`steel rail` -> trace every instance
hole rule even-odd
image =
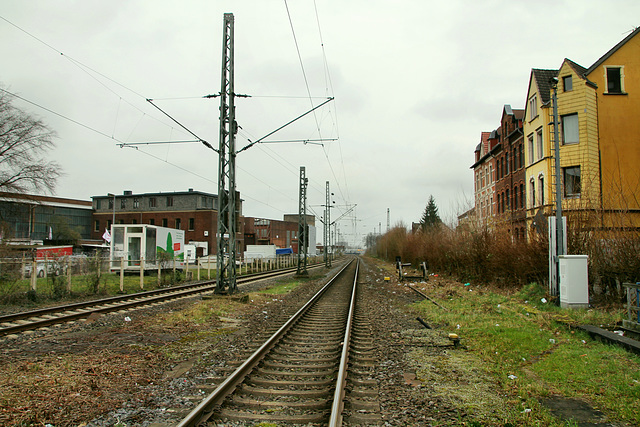
[[[209,395],[180,422],[176,427],[192,427],[204,422],[212,415],[215,408],[220,405],[225,398],[232,392],[264,357],[277,343],[292,326],[296,324],[299,320],[308,310],[315,303],[346,269],[353,262],[353,258],[350,262],[346,263],[334,277],[326,284],[266,341]]]
[[[49,326],[56,324],[72,321],[87,317],[94,313],[104,313],[126,309],[142,305],[146,305],[150,304],[188,296],[194,294],[201,293],[207,291],[200,288],[193,288],[185,290],[154,296],[148,298],[127,301],[123,301],[116,303],[118,305],[110,305],[102,307],[97,306],[88,311],[57,316],[49,319],[37,320],[23,324],[5,327],[0,330],[0,335],[6,335]],[[202,287],[213,289],[213,286],[206,286]]]
[[[56,316],[48,319],[33,320],[23,324],[7,326],[0,326],[0,336],[12,334],[76,320],[87,317],[94,313],[104,313],[159,302],[165,301],[214,290],[216,280],[178,286],[164,289],[160,289],[132,294],[77,303],[0,316],[0,323],[12,323],[19,320],[32,319],[48,315]],[[286,275],[295,272],[297,268],[289,268],[282,270],[254,274],[240,278],[239,283],[248,283],[273,277]],[[63,314],[84,309],[88,310],[79,313]],[[319,264],[310,268],[324,267],[324,264]]]
[[[20,320],[65,311],[71,311],[93,306],[98,305],[114,303],[130,299],[138,298],[155,294],[165,293],[171,290],[177,290],[186,289],[202,285],[202,281],[201,283],[182,285],[169,288],[152,290],[148,291],[125,295],[111,297],[95,300],[73,303],[67,305],[44,308],[35,310],[4,315],[0,316],[0,323],[11,322],[16,320]]]
[[[352,327],[355,314],[356,295],[359,266],[360,261],[358,260],[356,267],[350,304],[349,312],[346,325],[343,345],[338,373],[329,422],[329,427],[338,427],[342,426],[344,405],[344,401],[350,348]]]

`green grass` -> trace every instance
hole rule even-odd
[[[500,388],[525,407],[535,407],[539,398],[554,393],[586,400],[612,419],[640,424],[640,364],[640,358],[619,348],[594,341],[585,333],[573,330],[567,325],[578,324],[613,325],[623,317],[622,310],[610,312],[598,310],[566,310],[541,301],[546,290],[536,285],[528,286],[515,295],[505,296],[473,286],[467,288],[461,284],[435,300],[450,309],[446,312],[428,301],[417,303],[414,308],[430,322],[460,335],[463,344],[481,361]],[[524,423],[522,419],[513,419],[512,423]],[[508,375],[516,375],[516,379],[510,379]]]
[[[261,294],[278,295],[285,294],[290,292],[302,283],[299,281],[289,281],[285,282],[278,283],[274,286],[260,291]]]
[[[98,292],[94,292],[93,279],[92,275],[73,275],[71,279],[71,292],[67,293],[67,276],[60,276],[56,278],[57,282],[55,285],[52,277],[36,278],[36,293],[31,292],[31,279],[0,280],[0,305],[32,305],[75,300],[90,297],[98,298],[115,295],[120,292],[120,278],[119,273],[103,273],[100,278]],[[139,275],[125,275],[123,285],[124,293],[130,294],[159,288],[157,275],[153,274],[144,276],[144,286],[141,290]]]

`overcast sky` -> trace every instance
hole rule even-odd
[[[272,140],[327,139],[322,145],[295,143],[259,144],[237,155],[237,187],[244,201],[244,215],[276,219],[298,210],[299,166],[307,167],[309,209],[321,215],[325,198],[325,182],[329,180],[335,203],[332,221],[357,203],[357,207],[339,223],[340,232],[352,243],[381,226],[385,232],[389,207],[391,224],[418,222],[430,195],[434,196],[442,218],[450,221],[473,204],[473,177],[470,168],[481,132],[497,128],[504,104],[524,108],[530,68],[558,68],[566,57],[587,68],[640,24],[640,0],[540,0],[533,2],[506,0],[365,0],[241,0],[225,1],[1,0],[0,9],[0,85],[34,104],[17,99],[13,104],[43,119],[59,136],[52,157],[62,165],[65,175],[58,183],[56,196],[82,199],[130,190],[136,193],[196,190],[217,194],[217,154],[200,144],[149,145],[120,149],[120,143],[183,140],[194,138],[144,100],[149,98],[200,137],[218,146],[219,100],[200,97],[220,92],[223,13],[235,14],[235,91],[253,97],[237,99],[238,150],[333,96],[335,100],[268,139]]]

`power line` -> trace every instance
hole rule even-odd
[[[37,103],[29,100],[18,95],[10,92],[0,87],[0,91],[1,90],[9,95],[42,109],[55,115],[78,125],[106,137],[106,138],[122,143],[124,142],[120,140],[111,135],[109,135],[90,126],[84,124],[68,117],[62,114],[52,110]]]
[[[102,73],[83,63],[75,59],[26,30],[0,15],[0,19],[1,19],[17,29],[63,57],[94,80],[108,91],[115,95],[119,98],[119,102],[123,101],[136,110],[146,115],[147,115],[144,111],[127,100],[125,99],[112,89],[86,70],[88,70],[96,74],[130,92],[144,99],[147,99],[143,95],[128,87],[116,81]],[[147,116],[163,125],[173,129],[173,127],[168,125],[164,122],[150,115]]]
[[[304,79],[308,95],[310,101],[311,107],[315,109],[314,106],[308,81],[306,73],[300,51],[292,20],[292,18],[288,7],[287,0],[284,0],[285,6],[290,24],[295,45],[300,64]],[[316,114],[314,113],[314,117],[319,137],[322,138],[320,129]]]

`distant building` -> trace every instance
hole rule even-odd
[[[92,203],[87,201],[49,196],[43,196],[0,192],[0,219],[2,231],[2,240],[9,243],[17,243],[30,245],[57,242],[66,242],[76,237],[81,240],[91,239]]]
[[[279,220],[259,218],[245,218],[245,233],[244,238],[246,244],[259,245],[274,245],[278,248],[293,248],[297,254],[299,233],[298,226],[299,214],[285,214],[283,220]],[[315,216],[311,215],[307,215],[307,223],[309,230],[308,254],[313,255],[316,251],[316,241]]]

